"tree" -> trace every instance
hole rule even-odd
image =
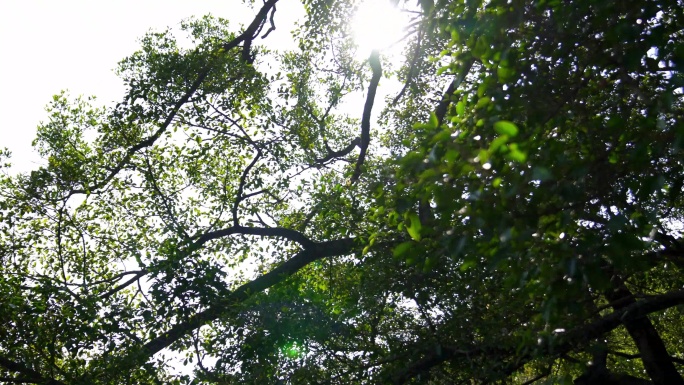
[[[116,106],[95,109],[90,99],[58,94],[48,106],[49,120],[40,124],[34,145],[46,164],[27,174],[5,174],[0,183],[0,236],[1,278],[0,375],[6,383],[84,384],[373,383],[531,383],[538,381],[585,384],[682,384],[684,310],[683,169],[684,4],[678,0],[592,1],[451,0],[400,4],[411,17],[405,55],[397,62],[376,51],[365,61],[356,60],[348,22],[355,3],[305,0],[306,16],[294,34],[300,49],[276,54],[258,46],[257,38],[275,33],[277,0],[266,0],[250,23],[238,30],[217,18],[190,19],[181,24],[193,45],[184,49],[169,31],[146,34],[139,50],[119,63],[118,71],[128,90]],[[375,97],[378,88],[396,78],[402,87],[384,102]],[[364,95],[362,110],[344,114],[344,101]],[[172,358],[181,359],[186,370],[174,368]]]

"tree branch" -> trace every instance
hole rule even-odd
[[[530,385],[550,375],[551,371],[551,370],[550,366],[549,368],[545,370],[545,371],[533,378],[523,383],[522,385]]]
[[[122,290],[132,284],[138,280],[143,276],[147,274],[147,270],[141,270],[136,272],[134,276],[127,281],[120,285],[113,288],[99,296],[100,299],[104,299],[109,297]]]
[[[274,9],[278,0],[267,0],[250,25],[239,37],[224,45],[224,49],[227,51],[235,47],[240,43],[243,42],[242,60],[250,64],[252,63],[254,58],[251,53],[251,45],[253,41],[258,35],[266,20],[271,9]],[[271,15],[271,20],[273,20],[273,15]],[[239,41],[235,41],[239,39]]]
[[[361,125],[360,152],[355,168],[355,170],[350,180],[351,184],[355,183],[361,175],[361,168],[364,162],[370,141],[370,127],[371,111],[373,106],[378,84],[382,74],[382,69],[378,50],[373,50],[368,60],[372,70],[372,75],[364,108]]]
[[[300,252],[273,270],[237,288],[229,295],[203,311],[196,314],[186,321],[177,324],[166,332],[148,342],[139,349],[130,352],[115,363],[117,371],[124,371],[139,366],[155,354],[173,343],[192,331],[231,312],[237,304],[242,303],[253,295],[281,282],[296,273],[302,268],[315,261],[328,257],[345,255],[353,251],[355,242],[352,238],[329,241],[318,243],[313,243],[311,247]]]
[[[239,227],[238,213],[239,205],[244,199],[243,193],[246,182],[247,177],[250,171],[255,165],[263,155],[260,149],[257,147],[257,153],[253,159],[243,172],[240,178],[238,189],[233,207],[232,212],[234,227]]]
[[[419,57],[421,49],[422,40],[425,33],[425,26],[420,26],[419,29],[416,44],[407,74],[405,83],[400,91],[393,100],[392,104],[396,104],[403,96],[413,80],[414,74]]]
[[[240,226],[231,227],[203,234],[195,237],[198,239],[192,243],[191,248],[193,250],[198,248],[208,241],[236,234],[264,236],[269,237],[280,237],[298,243],[304,248],[309,248],[317,244],[309,239],[300,232],[290,229],[277,227],[271,228],[248,227]]]
[[[622,357],[628,359],[634,359],[641,358],[641,354],[630,354],[622,352],[610,350],[608,350],[608,353],[617,356]],[[670,355],[670,359],[675,363],[684,365],[684,359],[679,358],[671,356]]]
[[[361,137],[357,137],[346,147],[339,151],[330,151],[325,157],[321,158],[315,159],[315,162],[319,164],[324,164],[330,160],[348,155],[355,147],[360,145],[361,141]]]
[[[168,128],[184,104],[186,104],[199,88],[214,67],[215,59],[207,64],[203,70],[199,72],[197,78],[186,92],[174,105],[166,118],[155,132],[146,139],[128,149],[122,159],[112,168],[107,176],[103,180],[85,188],[72,190],[67,194],[66,199],[76,194],[83,194],[97,190],[107,185],[130,161],[134,154],[144,148],[152,146],[162,135]],[[229,42],[227,42],[220,47],[225,51],[228,51],[239,46],[239,44],[244,42],[243,52],[242,57],[244,61],[250,63],[251,57],[250,49],[252,40],[256,37],[255,35],[260,26],[264,23],[271,9],[274,7],[278,0],[268,0],[257,14],[248,28],[241,34]]]
[[[4,377],[0,377],[0,383],[17,383],[21,384],[30,383],[34,383],[39,384],[44,382],[43,380],[39,380],[27,378],[18,378]]]
[[[684,384],[684,380],[675,367],[669,357],[666,347],[659,334],[651,322],[648,317],[633,317],[631,318],[623,317],[622,321],[640,353],[644,368],[655,384]],[[617,301],[627,297],[628,303],[613,306],[614,310],[619,310],[637,302],[635,298],[619,276],[613,274],[612,282],[614,286],[614,290],[610,290],[606,293],[606,297],[611,301]]]
[[[452,81],[447,89],[444,93],[442,99],[438,105],[435,110],[435,114],[437,118],[440,126],[442,124],[447,112],[449,106],[451,102],[451,97],[461,84],[467,75],[470,71],[475,61],[474,59],[470,59],[462,63],[461,70],[457,76]]]
[[[661,295],[652,296],[615,311],[608,315],[591,323],[580,326],[557,338],[555,343],[537,347],[536,355],[529,354],[515,358],[515,362],[504,369],[504,373],[510,375],[540,354],[540,350],[563,358],[576,347],[585,345],[622,325],[624,322],[645,317],[649,314],[667,309],[684,303],[684,290],[680,290]],[[486,349],[477,348],[470,350],[455,349],[447,346],[441,346],[441,349],[434,349],[431,345],[430,349],[426,349],[421,358],[414,362],[405,366],[403,370],[393,376],[393,384],[403,384],[415,376],[456,357],[461,357],[469,359],[476,355],[491,357],[494,353],[493,349]],[[516,352],[512,351],[508,355],[514,358]]]
[[[5,357],[0,356],[0,365],[11,371],[19,373],[28,376],[31,380],[26,380],[22,382],[29,383],[41,383],[51,385],[66,385],[65,383],[52,379],[48,379],[42,376],[41,374],[34,370],[29,368],[22,364],[11,360]]]

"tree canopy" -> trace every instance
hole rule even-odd
[[[0,188],[0,382],[52,384],[476,384],[485,383],[684,384],[684,193],[684,3],[680,0],[593,1],[589,0],[448,0],[392,1],[408,18],[400,50],[376,50],[360,60],[350,22],[358,5],[355,1],[303,0],[304,14],[292,36],[297,49],[282,52],[263,46],[280,22],[296,4],[268,0],[254,3],[254,20],[230,20],[209,16],[187,19],[176,29],[148,33],[140,41],[140,49],[117,64],[126,92],[117,104],[98,108],[91,98],[57,94],[48,105],[48,119],[39,124],[34,146],[45,163],[29,173],[13,173],[5,150]]]

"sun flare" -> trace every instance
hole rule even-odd
[[[406,22],[406,17],[388,0],[363,0],[359,5],[351,24],[352,29],[355,41],[358,47],[358,56],[366,58],[372,50],[383,50],[389,47],[400,39],[404,33]]]

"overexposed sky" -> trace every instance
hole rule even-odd
[[[72,96],[83,95],[97,95],[98,103],[110,105],[123,97],[124,87],[113,71],[118,61],[138,49],[137,39],[150,29],[161,30],[168,26],[176,26],[183,19],[194,15],[199,17],[208,13],[229,19],[232,23],[250,23],[256,11],[249,10],[240,0],[130,0],[103,1],[70,0],[2,0],[0,6],[0,147],[7,147],[13,152],[12,161],[15,171],[25,171],[36,167],[37,158],[30,146],[37,124],[46,118],[45,107],[53,95],[67,88]],[[292,28],[292,17],[287,17],[288,7],[301,8],[297,0],[280,0],[276,14],[276,31],[267,39],[275,44],[292,42],[288,31]]]
[[[38,159],[31,147],[37,125],[48,116],[44,109],[54,95],[68,89],[71,96],[96,96],[98,105],[111,105],[121,100],[124,93],[123,85],[113,72],[118,62],[138,49],[138,39],[151,29],[162,30],[168,26],[175,27],[183,19],[193,16],[200,17],[208,13],[228,19],[237,32],[240,24],[249,24],[262,2],[256,1],[254,11],[244,5],[242,0],[115,0],[106,1],[70,0],[1,0],[0,6],[0,148],[7,147],[12,151],[13,172],[27,171],[37,167]],[[402,35],[401,24],[407,22],[389,7],[389,0],[365,0],[355,25],[361,52],[369,52],[375,46],[383,46]],[[284,49],[295,48],[290,32],[303,11],[301,0],[279,0],[275,17],[276,30],[263,41],[269,48]],[[349,107],[361,116],[363,98],[359,96]],[[383,95],[382,86],[379,96]]]

